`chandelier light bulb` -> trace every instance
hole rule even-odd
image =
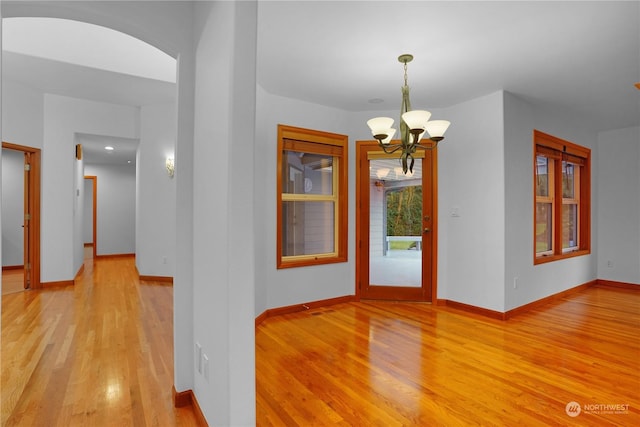
[[[429,111],[423,110],[412,110],[402,114],[402,120],[406,123],[410,130],[421,129],[425,129],[426,126],[431,114]]]
[[[392,128],[390,129],[388,129],[387,137],[382,140],[381,141],[382,144],[390,144],[391,141],[394,135],[395,135],[396,129]]]
[[[393,125],[394,119],[386,117],[377,117],[366,121],[371,130],[374,137],[378,140],[378,136],[384,135],[383,140],[388,134]]]
[[[446,120],[435,120],[427,122],[426,129],[429,134],[431,138],[442,138],[444,134],[448,128],[450,124],[450,122]]]

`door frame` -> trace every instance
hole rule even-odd
[[[97,256],[97,176],[93,175],[85,175],[83,179],[92,181],[92,236],[93,244],[92,253],[92,257],[94,260]]]
[[[368,218],[363,217],[365,212],[368,216],[369,209],[362,204],[362,180],[369,177],[369,166],[366,152],[377,149],[382,153],[377,140],[356,141],[356,200],[356,274],[355,291],[356,299],[360,300],[362,296],[362,277],[367,275],[364,270],[369,268],[368,258],[369,247],[364,237],[369,233],[368,227],[369,223]],[[424,194],[430,192],[432,199],[432,209],[430,225],[432,240],[432,250],[430,259],[431,275],[431,290],[430,295],[425,295],[424,300],[433,304],[437,303],[437,273],[438,219],[437,190],[438,186],[437,179],[437,148],[425,150],[424,162],[430,162],[431,175],[430,176],[431,188],[423,190]],[[367,262],[362,262],[362,258],[365,254]],[[421,144],[428,144],[429,142],[422,141]]]
[[[31,215],[27,229],[28,238],[24,245],[28,245],[28,258],[31,268],[27,269],[27,260],[25,260],[25,286],[28,273],[29,276],[30,289],[38,289],[42,288],[41,277],[41,250],[40,246],[41,226],[41,149],[11,143],[3,141],[2,148],[23,152],[29,160],[30,168],[30,178],[25,186],[25,210],[27,210],[27,205],[31,207]]]

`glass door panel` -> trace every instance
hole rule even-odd
[[[369,224],[369,281],[371,285],[420,288],[422,283],[422,159],[417,159],[412,173],[404,174],[396,159],[376,159],[370,161],[369,212],[370,217]]]

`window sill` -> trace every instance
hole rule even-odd
[[[581,249],[583,250],[578,250],[560,254],[549,255],[545,256],[536,256],[534,259],[534,265],[542,264],[555,261],[591,254],[590,249]]]

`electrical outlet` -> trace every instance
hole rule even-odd
[[[205,380],[209,381],[209,360],[206,354],[203,354],[202,361],[203,359],[203,373]]]
[[[612,260],[608,260],[607,263],[607,267],[609,268],[613,268],[614,264]]]
[[[162,258],[162,264],[167,264],[167,258],[168,257],[164,256]]]
[[[197,342],[195,344],[195,354],[197,369],[198,373],[202,374],[202,349],[201,345]]]

